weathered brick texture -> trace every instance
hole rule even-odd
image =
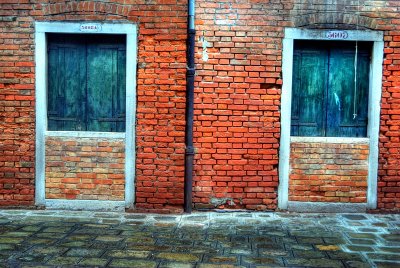
[[[46,137],[46,181],[45,186],[47,199],[69,199],[92,200],[124,200],[125,180],[124,168],[125,166],[125,143],[123,139],[112,139],[74,138]]]
[[[385,42],[385,56],[383,70],[383,84],[381,118],[380,143],[379,171],[378,192],[378,209],[392,210],[396,210],[400,211],[400,19],[392,19],[393,29],[386,31]]]
[[[289,201],[319,202],[365,203],[366,199],[368,167],[369,144],[330,143],[308,142],[291,142],[289,186]]]
[[[282,4],[277,1],[266,4],[261,2],[238,1],[234,2],[226,1],[214,2],[216,1],[198,1],[197,16],[197,67],[195,102],[195,144],[198,149],[196,157],[196,173],[194,187],[194,203],[197,208],[242,208],[263,210],[276,208],[276,191],[278,183],[278,153],[280,126],[279,107],[280,103],[281,44],[284,16],[273,10],[282,9]]]
[[[32,45],[33,41],[30,37],[31,27],[31,18],[27,17],[16,18],[21,12],[15,9],[19,5],[17,1],[2,1],[0,5],[0,205],[5,206],[28,206],[33,205],[34,193],[34,135],[35,131],[34,118],[34,65],[32,53],[33,49]],[[26,8],[31,9],[25,4],[20,7],[21,9]]]
[[[385,37],[385,53],[380,138],[378,205],[379,209],[400,210],[400,118],[400,80],[400,1],[392,0],[318,0],[222,1],[200,0],[196,2],[196,47],[195,138],[196,156],[194,178],[194,206],[200,208],[225,207],[255,209],[276,209],[277,198],[280,122],[281,67],[282,43],[285,27],[358,29],[382,30]],[[34,205],[34,126],[35,106],[34,89],[34,21],[90,21],[129,22],[138,24],[137,122],[136,129],[136,208],[143,211],[181,211],[183,202],[185,82],[186,16],[187,2],[182,0],[93,0],[83,1],[61,0],[2,0],[0,4],[0,206]]]
[[[336,0],[332,1],[314,0],[309,1],[293,0],[280,0],[265,2],[253,1],[219,2],[203,0],[197,2],[197,72],[195,116],[195,140],[197,149],[194,195],[195,206],[200,208],[223,207],[257,209],[272,209],[276,207],[278,147],[280,129],[279,120],[282,42],[284,27],[357,29],[382,30],[385,36],[385,47],[391,47],[385,50],[384,94],[382,101],[382,116],[380,165],[379,188],[379,207],[392,209],[399,208],[399,152],[397,148],[399,132],[393,132],[398,128],[397,103],[399,86],[397,82],[399,63],[396,57],[398,43],[399,17],[400,1],[366,1]],[[392,130],[386,136],[388,124],[392,124]]]
[[[136,206],[137,210],[168,211],[178,211],[182,209],[183,197],[184,124],[185,96],[186,5],[186,1],[178,0],[156,0],[152,1],[132,0],[77,1],[5,0],[0,2],[0,161],[0,205],[34,205],[34,143],[35,137],[34,112],[35,108],[34,95],[34,21],[104,21],[114,23],[136,23],[138,27],[137,115],[136,142],[137,151],[136,160]]]

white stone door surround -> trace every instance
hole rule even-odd
[[[373,44],[370,71],[369,105],[368,110],[368,117],[367,138],[369,141],[370,151],[369,156],[367,201],[366,208],[374,210],[377,206],[377,179],[378,167],[379,139],[380,105],[382,89],[382,69],[384,44],[383,39],[383,32],[378,31],[352,30],[315,30],[291,28],[286,28],[283,41],[282,70],[283,80],[281,100],[281,133],[279,159],[279,172],[278,205],[278,209],[290,209],[290,205],[288,193],[289,183],[289,174],[290,146],[291,138],[290,134],[291,116],[292,82],[293,60],[293,49],[295,40],[323,40],[346,41],[371,41]],[[327,141],[345,139],[349,142],[348,138],[336,138],[324,137],[323,139]],[[321,203],[323,209],[331,204]],[[313,203],[316,207],[319,203]],[[350,138],[356,140],[361,138]],[[339,204],[338,209],[342,208]]]
[[[35,183],[35,204],[38,206],[44,206],[49,208],[92,209],[122,209],[132,207],[134,203],[135,153],[135,131],[136,109],[136,79],[137,45],[137,26],[133,24],[121,23],[110,23],[84,21],[80,22],[35,22],[35,67],[36,122]],[[126,128],[125,133],[107,132],[60,131],[47,131],[47,46],[46,33],[102,34],[126,34],[126,111],[131,111],[126,113]],[[69,200],[46,199],[45,194],[45,140],[46,136],[104,138],[125,138],[125,201],[120,201]]]

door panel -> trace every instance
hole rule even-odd
[[[369,69],[369,58],[367,49],[361,45],[359,47],[357,63],[357,87],[355,91],[354,86],[354,80],[355,48],[353,43],[332,48],[330,52],[329,75],[329,85],[327,115],[327,136],[356,137],[366,137],[368,101],[368,89],[369,85],[368,81]]]
[[[354,49],[351,51],[342,49],[332,48],[330,52],[329,71],[329,88],[327,96],[328,96],[327,117],[327,136],[343,136],[341,123],[350,122],[352,123],[353,113],[353,103],[354,81]],[[344,126],[351,126],[349,123]]]
[[[50,39],[49,45],[48,60],[49,71],[48,76],[48,98],[49,130],[84,130],[84,107],[80,103],[85,95],[85,90],[86,70],[84,42],[76,38],[72,38],[67,40],[63,37],[56,37]]]
[[[125,72],[126,52],[124,46],[120,44],[111,42],[106,44],[102,43],[101,45],[94,43],[88,44],[88,77],[88,130],[91,131],[101,131],[105,129],[109,131],[124,131],[125,121]]]
[[[96,44],[90,44],[88,47],[88,83],[87,87],[88,93],[88,131],[100,131],[106,129],[112,132],[112,123],[106,120],[108,118],[112,118],[112,113],[113,107],[112,103],[113,95],[113,87],[115,87],[115,61],[113,58],[113,50],[100,49]]]
[[[291,136],[321,136],[344,137],[365,137],[367,133],[369,74],[370,55],[371,47],[369,43],[359,42],[358,46],[357,71],[357,89],[354,91],[354,72],[355,42],[328,42],[300,41],[295,44],[293,63],[292,117]]]
[[[294,63],[295,74],[294,77],[294,91],[292,104],[294,108],[292,111],[292,135],[305,136],[325,136],[325,95],[326,87],[327,63],[328,55],[326,51],[312,48],[307,48],[295,54]],[[293,133],[297,130],[297,134]]]
[[[125,36],[109,35],[72,35],[50,34],[49,38],[48,65],[48,130],[78,130],[116,132],[125,132],[126,61]]]

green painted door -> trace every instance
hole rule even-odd
[[[319,50],[312,47],[302,49],[302,51],[295,51],[294,58],[293,87],[292,110],[292,132],[302,136],[325,136],[325,116],[322,112],[326,101],[325,90],[327,86],[327,71],[328,53],[324,50]]]
[[[126,60],[125,37],[117,35],[66,35],[54,34],[48,36],[48,129],[60,131],[86,131],[119,132],[125,131],[125,94]]]
[[[367,131],[369,75],[370,55],[371,47],[369,43],[359,42],[357,57],[357,86],[354,88],[355,80],[355,42],[317,42],[304,41],[295,43],[293,69],[292,105],[291,122],[291,136],[319,136],[342,137],[366,137]]]
[[[67,38],[64,36],[58,36],[55,38],[49,37],[48,50],[48,130],[85,130],[85,118],[81,116],[85,114],[85,105],[80,101],[85,99],[86,91],[86,58],[85,41],[74,35]]]

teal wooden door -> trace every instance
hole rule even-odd
[[[125,131],[126,63],[125,37],[116,35],[111,36],[103,35],[50,35],[48,41],[49,45],[48,58],[48,130],[69,131],[73,130],[82,131],[121,132]]]
[[[125,64],[126,60],[125,45],[118,42],[118,39],[106,40],[95,40],[94,38],[87,42],[87,63],[88,73],[93,75],[88,75],[87,81],[88,109],[88,119],[87,130],[92,131],[97,131],[106,129],[110,131],[124,131],[125,113]]]
[[[358,43],[357,70],[357,88],[354,87],[354,72],[355,42],[296,42],[294,51],[291,126],[291,136],[320,136],[343,137],[365,137],[367,133],[369,74],[369,67],[371,46],[367,43]]]
[[[85,114],[85,107],[81,102],[86,96],[86,59],[85,41],[75,35],[67,38],[64,36],[59,36],[56,38],[49,38],[48,49],[48,130],[85,130],[85,118],[81,116]]]
[[[357,63],[357,86],[355,90],[354,85],[354,74],[355,70],[354,66],[355,62],[354,60],[355,54],[354,43],[350,45],[339,43],[330,49],[329,74],[328,82],[329,86],[327,94],[328,98],[327,109],[327,136],[358,137],[364,137],[367,135],[368,101],[369,79],[369,49],[361,43],[359,47]]]
[[[292,135],[311,136],[325,136],[325,116],[322,112],[325,108],[326,97],[325,93],[327,85],[327,69],[328,55],[327,51],[317,49],[314,47],[308,47],[300,51],[295,51],[294,57],[293,84],[292,111]]]

